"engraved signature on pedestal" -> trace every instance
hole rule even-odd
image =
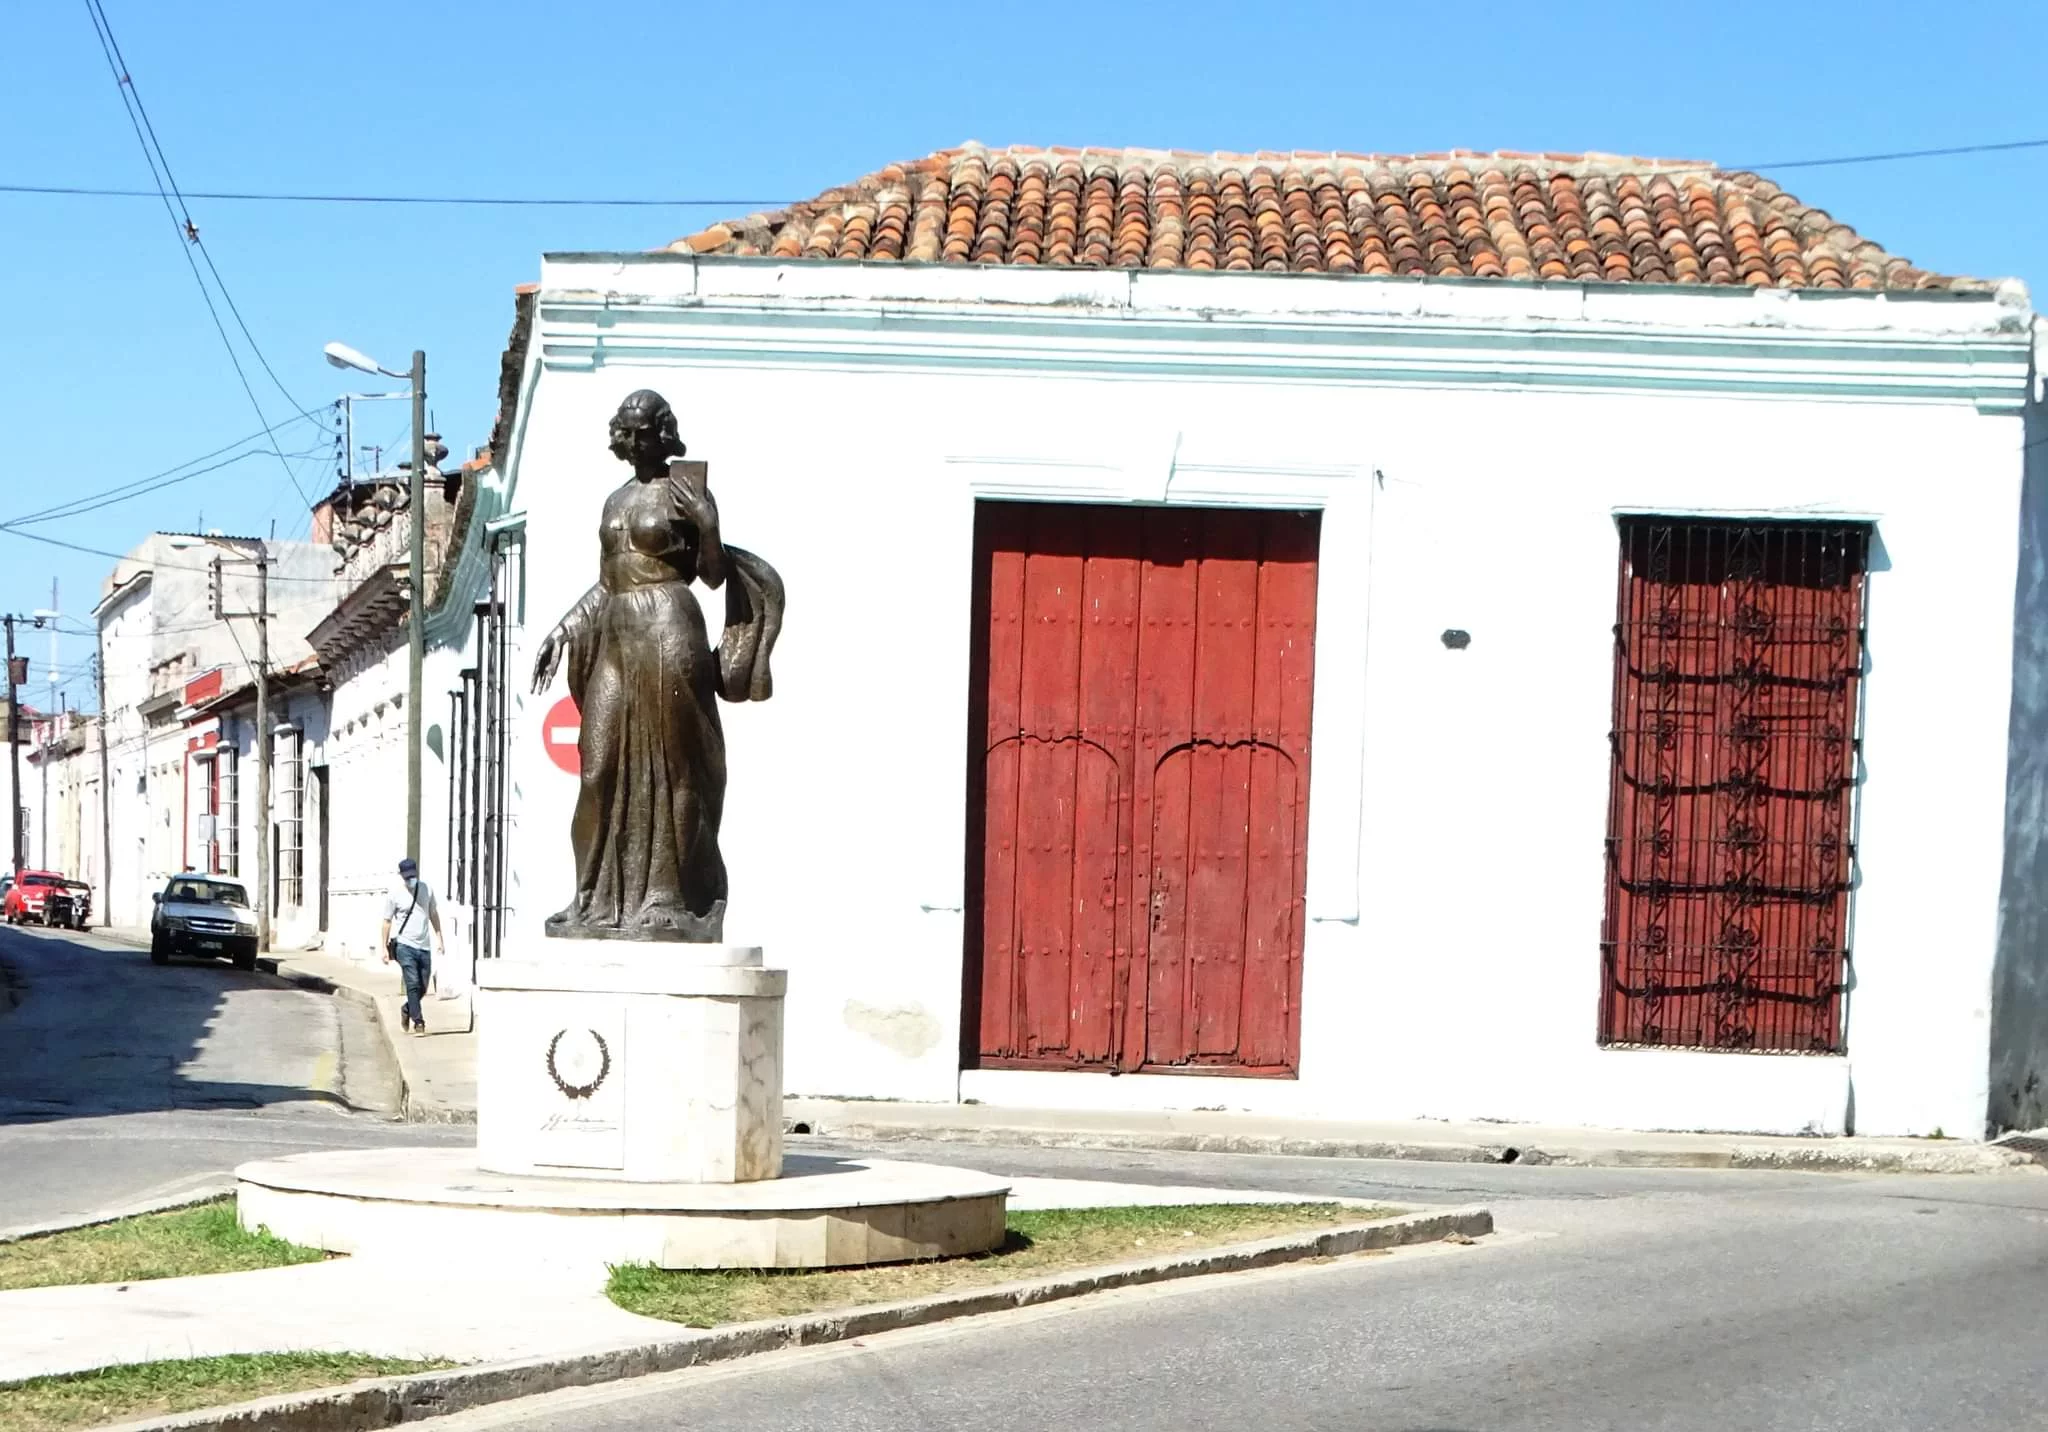
[[[590,1075],[587,1082],[570,1082],[589,1074],[592,1057],[590,1045],[579,1041],[571,1046],[566,1059],[561,1059],[563,1041],[571,1032],[565,1029],[555,1033],[548,1046],[545,1068],[561,1094],[572,1100],[587,1099],[603,1084],[612,1066],[609,1047],[603,1036],[592,1028],[584,1031],[593,1047],[597,1064],[594,1075]],[[569,1067],[566,1074],[562,1066],[565,1062]]]
[[[593,1118],[577,1114],[563,1113],[549,1116],[540,1127],[541,1133],[563,1133],[596,1135],[617,1133],[619,1127],[618,1122],[612,1119]]]

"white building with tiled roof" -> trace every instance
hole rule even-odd
[[[523,609],[506,636],[514,674],[593,578],[598,507],[625,472],[606,451],[606,422],[629,391],[661,391],[709,472],[726,536],[776,565],[789,590],[773,700],[726,709],[728,934],[790,970],[785,1084],[791,1093],[1099,1108],[1240,1108],[1314,1117],[1475,1118],[1647,1128],[1977,1136],[1988,1127],[2048,1123],[2042,847],[2048,462],[2039,331],[2025,288],[1922,271],[1761,179],[1698,165],[1548,156],[1209,156],[970,147],[887,169],[801,206],[717,225],[657,253],[551,254],[543,264],[498,469],[525,535]],[[507,944],[531,943],[572,891],[563,687],[511,697]]]
[[[88,838],[88,849],[108,848],[112,866],[97,876],[96,902],[111,924],[139,928],[150,921],[150,897],[171,874],[217,858],[223,873],[255,879],[254,846],[222,845],[211,854],[201,836],[206,802],[194,800],[195,773],[187,751],[188,732],[178,716],[185,683],[213,671],[232,684],[248,680],[254,668],[259,583],[250,556],[259,540],[208,533],[159,533],[149,535],[110,571],[94,613],[106,675],[102,729],[107,748],[106,832]],[[308,542],[266,542],[270,564],[267,595],[273,668],[287,666],[311,654],[304,633],[335,597],[330,555]],[[219,789],[219,800],[254,810],[253,771],[245,794],[239,777],[226,786],[209,770],[207,790]],[[215,560],[221,562],[220,607],[229,617],[216,616],[213,592]]]

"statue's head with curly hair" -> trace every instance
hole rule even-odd
[[[661,475],[668,461],[684,456],[686,448],[680,437],[675,413],[667,401],[655,391],[643,389],[633,392],[624,399],[610,423],[610,450],[643,477]]]

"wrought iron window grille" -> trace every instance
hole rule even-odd
[[[1848,914],[1855,867],[1853,824],[1869,528],[1866,524],[1624,517],[1615,644],[1614,708],[1600,1037],[1602,1044],[1833,1054],[1844,1050]]]

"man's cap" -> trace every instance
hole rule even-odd
[[[398,867],[399,873],[403,876],[415,876],[418,871],[417,863],[409,857],[401,860]]]

